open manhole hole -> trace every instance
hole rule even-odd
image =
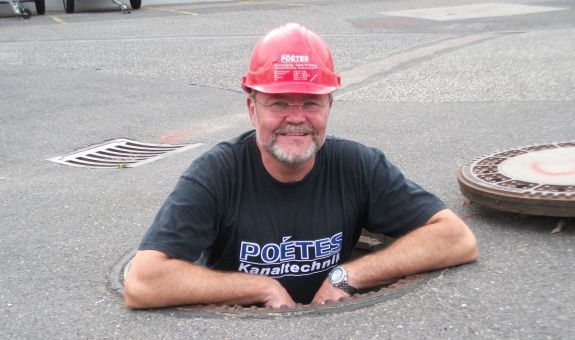
[[[524,214],[563,217],[575,217],[575,142],[563,142],[521,147],[495,153],[482,157],[462,167],[458,173],[458,180],[462,194],[472,202],[491,208]]]
[[[350,311],[369,306],[402,296],[414,290],[440,274],[440,270],[432,273],[423,273],[409,276],[380,287],[337,301],[329,301],[325,304],[299,304],[293,308],[286,308],[274,309],[254,306],[204,305],[179,306],[161,310],[178,317],[224,317],[247,318],[265,318],[288,317],[323,314]],[[390,238],[370,233],[364,230],[353,253],[352,258],[356,258],[386,247],[394,240]],[[109,275],[109,284],[112,290],[123,296],[123,282],[133,258],[137,250],[132,250],[121,258],[114,266]]]
[[[70,166],[90,168],[128,168],[135,167],[152,162],[170,155],[188,150],[196,147],[202,145],[202,143],[177,145],[167,144],[155,144],[139,142],[134,140],[120,138],[113,140],[78,151],[66,155],[58,156],[48,159],[50,161]]]

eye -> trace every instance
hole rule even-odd
[[[301,104],[302,109],[305,111],[311,112],[315,112],[320,111],[323,106],[321,103],[313,101],[306,101]]]
[[[275,111],[284,111],[289,109],[290,105],[290,103],[285,101],[275,101],[269,105],[270,108]]]

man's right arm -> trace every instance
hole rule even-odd
[[[233,273],[215,271],[183,260],[172,259],[162,252],[153,250],[144,250],[137,253],[130,267],[124,286],[124,294],[125,302],[128,307],[136,309],[162,307],[177,305],[204,304],[215,304],[242,305],[261,304],[267,307],[276,308],[283,306],[294,307],[295,303],[285,289],[277,280],[264,276],[233,272]]]

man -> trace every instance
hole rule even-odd
[[[340,77],[334,72],[331,52],[321,37],[297,24],[288,24],[270,32],[258,42],[250,59],[250,67],[241,84],[248,94],[246,102],[255,131],[248,132],[229,142],[219,144],[193,162],[163,205],[143,240],[125,282],[125,302],[131,309],[190,304],[227,304],[258,305],[276,308],[283,306],[293,307],[297,303],[325,303],[406,275],[474,261],[477,255],[476,240],[469,228],[437,198],[408,180],[387,160],[382,152],[357,143],[325,136],[328,117],[333,103],[331,95],[340,85]],[[363,227],[373,232],[399,237],[390,247],[353,261],[348,261]]]

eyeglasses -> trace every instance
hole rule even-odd
[[[300,112],[312,114],[319,113],[328,105],[322,102],[311,100],[304,101],[300,103],[293,103],[286,101],[280,100],[276,100],[269,104],[257,102],[255,103],[264,107],[270,111],[274,113],[278,113],[282,114],[289,113],[293,112],[294,107],[299,107]]]

